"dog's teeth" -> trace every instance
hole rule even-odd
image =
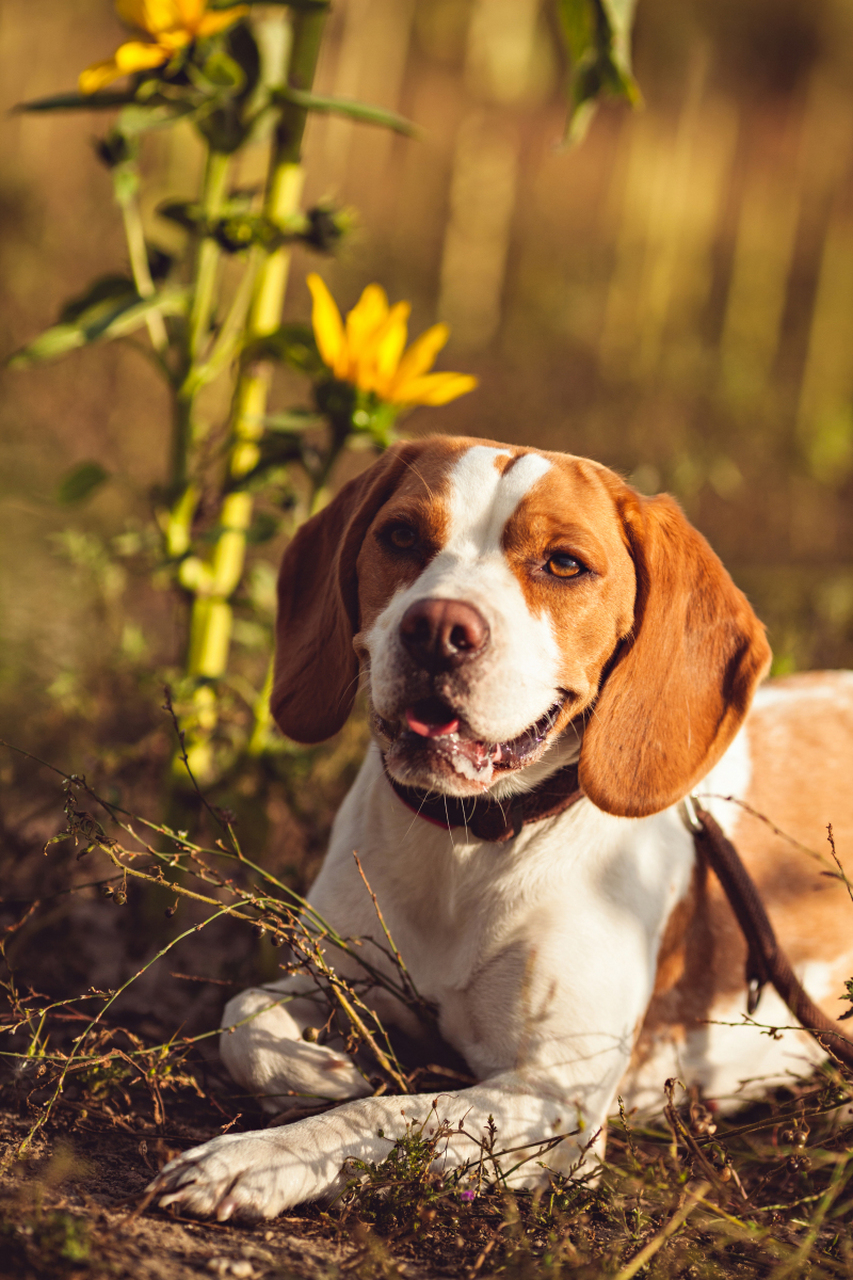
[[[476,762],[463,753],[454,753],[451,759],[453,769],[467,779],[481,783],[486,783],[490,780],[491,768],[491,763],[487,758],[481,763]]]

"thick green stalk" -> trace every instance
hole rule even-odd
[[[195,417],[195,401],[202,382],[198,374],[209,336],[215,304],[216,287],[221,250],[213,237],[206,234],[203,229],[199,237],[194,260],[190,312],[188,317],[181,383],[176,396],[170,486],[176,505],[171,515],[182,521],[177,508],[190,506],[189,517],[191,521],[195,503],[185,503],[189,461],[193,447],[204,433]],[[226,198],[231,156],[210,149],[207,156],[201,199],[201,211],[205,222],[210,223],[220,216]],[[183,537],[175,529],[175,536],[188,546],[190,526],[186,523]],[[170,547],[170,554],[182,554],[181,550],[175,551]]]
[[[196,253],[195,286],[188,324],[188,340],[187,345],[189,361],[188,378],[191,379],[208,338],[214,305],[217,274],[221,252],[216,241],[204,227]],[[206,223],[212,223],[220,216],[227,196],[227,188],[231,156],[227,154],[210,149],[207,156],[202,199],[202,215]]]
[[[216,722],[215,695],[209,683],[223,676],[227,670],[233,622],[231,599],[242,577],[253,502],[251,492],[238,489],[228,494],[222,503],[219,534],[206,580],[193,605],[188,673],[201,682],[195,694],[195,724],[188,733],[187,750],[192,769],[199,779],[212,775],[210,738]],[[264,215],[275,223],[282,223],[299,209],[304,177],[300,161],[307,111],[290,103],[283,108],[277,126],[264,203]],[[231,482],[237,482],[257,464],[272,371],[268,362],[254,362],[242,368],[234,400],[234,417],[228,469]],[[280,324],[290,262],[290,248],[285,245],[266,256],[258,273],[255,292],[246,327],[246,344],[275,331]],[[288,83],[291,87],[307,91],[312,86],[327,13],[325,8],[299,10],[294,14]]]

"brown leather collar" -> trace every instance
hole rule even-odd
[[[446,829],[465,828],[474,838],[492,843],[505,843],[517,836],[525,825],[560,815],[584,797],[579,785],[577,764],[565,767],[541,783],[533,790],[501,801],[450,797],[405,786],[386,773],[389,783],[402,802],[422,819]]]

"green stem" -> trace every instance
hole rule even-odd
[[[274,659],[271,655],[269,660],[263,686],[252,707],[253,719],[253,726],[247,750],[252,757],[262,756],[267,747],[269,733],[272,726],[272,718],[270,710],[270,698],[272,693],[274,678]]]
[[[238,354],[243,339],[249,307],[254,293],[256,279],[260,263],[257,253],[253,252],[225,317],[203,363],[198,367],[197,374],[200,382],[206,384],[212,381],[229,366]]]
[[[208,338],[214,305],[217,276],[221,251],[215,239],[203,230],[197,248],[194,275],[195,285],[188,323],[187,353],[190,375],[201,354]],[[226,197],[231,156],[209,148],[206,164],[203,186],[201,208],[205,227],[220,217]]]
[[[187,324],[180,383],[175,396],[169,490],[172,504],[162,523],[167,556],[174,561],[186,556],[191,546],[192,525],[199,498],[198,488],[190,479],[190,463],[193,447],[202,436],[195,414],[197,394],[205,379],[199,376],[198,362],[205,354],[215,308],[215,293],[220,254],[216,241],[202,232],[195,250],[190,309]],[[218,217],[227,196],[230,156],[210,149],[207,154],[201,199],[205,223]],[[194,576],[181,565],[182,585],[195,594],[204,576],[199,565]]]
[[[119,198],[131,269],[136,289],[140,297],[147,298],[154,294],[155,288],[150,272],[141,214],[135,195],[126,195]],[[155,311],[146,317],[146,323],[152,344],[160,355],[167,350],[169,343],[165,322],[159,311]]]
[[[187,485],[189,461],[193,446],[204,434],[195,418],[195,401],[203,380],[198,376],[199,363],[205,352],[215,308],[215,293],[221,252],[215,239],[202,231],[195,252],[190,309],[187,325],[181,384],[176,397],[174,418],[170,489],[173,496],[181,503]],[[220,215],[227,193],[231,156],[210,149],[207,156],[201,201],[204,223],[212,222]]]
[[[194,600],[189,657],[189,674],[202,682],[197,691],[196,726],[188,735],[188,754],[196,777],[209,777],[212,771],[210,739],[215,723],[214,695],[208,683],[221,677],[227,669],[233,622],[231,598],[242,577],[254,499],[249,491],[237,489],[226,496],[221,506],[220,531],[212,559],[206,593]],[[304,177],[300,161],[307,109],[288,103],[282,109],[277,126],[264,200],[264,215],[275,223],[283,223],[299,210]],[[259,362],[244,367],[237,383],[228,471],[231,480],[240,480],[257,464],[271,377],[271,365]],[[245,332],[246,344],[275,331],[280,325],[291,255],[289,245],[284,245],[265,257],[260,267]],[[313,81],[327,13],[325,8],[299,10],[294,13],[288,84],[297,89],[309,89]]]

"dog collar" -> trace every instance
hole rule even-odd
[[[525,825],[560,815],[584,797],[579,782],[577,764],[572,764],[558,771],[529,792],[510,797],[503,801],[445,796],[403,785],[393,778],[385,768],[386,778],[399,799],[421,819],[445,829],[464,828],[475,838],[492,843],[504,843],[516,837]]]

